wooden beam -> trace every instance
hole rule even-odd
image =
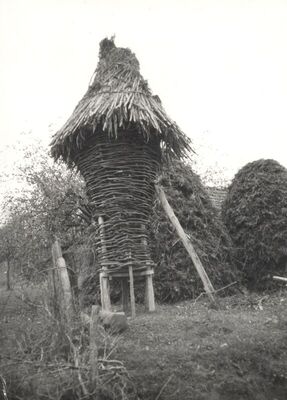
[[[205,290],[209,298],[212,303],[217,304],[213,295],[214,289],[210,280],[192,244],[183,229],[178,219],[175,215],[173,210],[169,203],[163,190],[159,185],[155,185],[156,191],[158,195],[162,205],[166,213],[175,229],[183,244],[191,258],[194,265],[202,281]]]

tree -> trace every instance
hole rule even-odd
[[[81,233],[85,224],[81,210],[81,203],[85,203],[85,198],[82,181],[76,172],[68,170],[63,164],[53,162],[46,149],[37,143],[23,149],[24,158],[12,173],[14,178],[22,182],[21,190],[5,196],[6,223],[2,229],[2,245],[3,251],[20,269],[24,276],[35,279],[41,270],[45,271],[50,266],[51,244],[55,236],[60,240],[64,248],[70,248],[81,239]],[[9,243],[5,238],[5,234],[9,229]]]

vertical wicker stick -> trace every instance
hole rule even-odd
[[[94,305],[92,307],[90,323],[90,377],[91,383],[92,383],[97,380],[98,376],[98,357],[97,338],[98,330],[97,332],[98,325],[99,311],[99,307]]]
[[[101,296],[102,306],[103,310],[111,311],[111,306],[109,290],[109,283],[107,273],[106,275],[107,268],[104,264],[102,269],[103,271],[100,275],[100,280]],[[100,229],[101,248],[103,256],[103,259],[105,259],[105,255],[107,251],[105,240],[104,223],[103,217],[99,215],[98,221]]]
[[[135,305],[134,285],[133,270],[132,266],[130,264],[129,268],[129,272],[130,288],[130,293],[131,311],[131,317],[134,318],[135,318],[136,314]]]

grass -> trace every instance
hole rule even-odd
[[[136,388],[138,399],[151,400],[175,400],[179,399],[206,400],[280,400],[286,399],[287,387],[287,291],[283,289],[276,294],[265,296],[249,295],[239,295],[220,299],[220,310],[212,309],[204,298],[197,301],[184,302],[174,305],[158,305],[155,313],[146,314],[141,306],[137,306],[137,317],[133,320],[129,319],[129,329],[120,336],[113,357],[123,362]],[[22,388],[21,396],[11,397],[15,390],[15,381],[7,375],[5,364],[5,355],[13,358],[22,353],[34,351],[35,360],[41,355],[35,347],[29,350],[29,342],[38,343],[41,349],[41,336],[46,328],[43,324],[43,313],[40,308],[32,305],[15,290],[9,292],[1,287],[0,296],[1,329],[0,334],[1,358],[0,373],[6,379],[11,395],[9,399],[38,398],[30,394],[38,383],[37,379],[48,382],[50,377],[40,376]],[[41,293],[38,288],[30,289],[31,303],[36,303]],[[18,373],[25,373],[25,364],[19,369]],[[23,391],[25,387],[27,397]],[[22,347],[19,351],[19,343]]]
[[[141,313],[130,325],[130,329],[124,334],[116,356],[124,361],[138,389],[139,397],[143,399],[155,399],[160,395],[160,399],[226,400],[233,399],[275,399],[285,399],[287,391],[287,317],[286,307],[287,299],[285,295],[265,298],[261,305],[261,297],[234,296],[221,300],[221,306],[219,311],[209,308],[208,304],[202,301],[198,303],[186,302],[173,306],[158,306],[156,313],[150,315]]]

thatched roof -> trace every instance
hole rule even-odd
[[[147,82],[142,77],[139,70],[139,63],[134,54],[128,49],[115,47],[113,39],[104,39],[100,44],[99,62],[93,78],[87,91],[76,107],[71,116],[60,130],[54,136],[51,144],[52,156],[57,159],[61,157],[65,162],[71,162],[78,151],[84,147],[87,140],[101,131],[107,134],[109,139],[116,139],[120,130],[131,130],[139,132],[148,142],[150,135],[158,135],[167,153],[180,157],[185,155],[191,150],[190,141],[174,122],[167,115],[158,96],[153,96]]]

